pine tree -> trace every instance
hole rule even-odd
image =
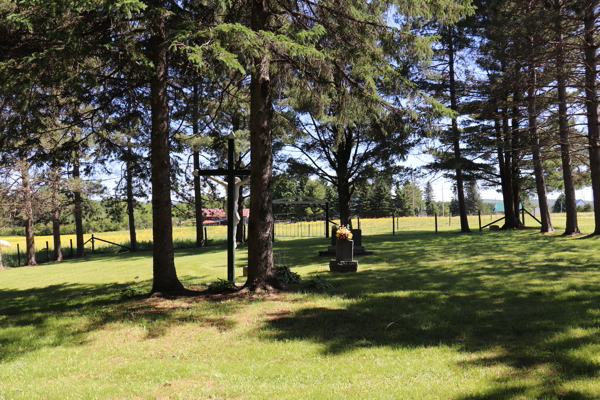
[[[589,145],[589,164],[592,186],[594,205],[595,228],[594,232],[595,236],[600,234],[600,132],[598,111],[599,103],[597,89],[597,53],[598,43],[597,39],[598,29],[597,24],[600,13],[598,9],[599,1],[597,0],[585,1],[583,17],[584,26],[583,49],[584,56],[586,109],[587,113],[587,133]]]
[[[380,173],[380,176],[373,181],[371,195],[368,202],[368,209],[371,216],[378,218],[389,216],[391,214],[392,206],[391,179]]]
[[[428,181],[425,187],[425,191],[424,196],[425,206],[427,213],[429,216],[437,214],[439,211],[437,204],[435,200],[435,196],[432,185],[430,181]]]
[[[424,203],[422,197],[422,192],[419,186],[414,182],[407,182],[403,185],[402,190],[406,204],[407,209],[408,207],[409,216],[420,215],[420,214],[424,207]]]
[[[554,0],[553,4],[554,8],[554,24],[555,62],[554,66],[555,70],[557,85],[559,113],[559,131],[564,184],[565,188],[566,204],[566,224],[565,235],[580,233],[577,224],[577,215],[575,191],[575,187],[573,181],[571,148],[568,122],[567,85],[568,68],[566,59],[567,53],[566,46],[565,23],[567,19],[565,7],[562,0]]]
[[[467,212],[472,215],[474,215],[481,211],[483,207],[483,201],[478,190],[477,182],[473,180],[467,183],[465,200],[466,202]]]
[[[412,205],[408,191],[407,193],[398,181],[395,186],[395,194],[393,200],[394,207],[394,211],[396,216],[410,216],[414,215],[414,211],[412,209]]]
[[[457,71],[459,55],[462,50],[469,46],[470,38],[467,33],[468,19],[464,19],[455,26],[448,26],[436,22],[430,27],[440,38],[438,49],[434,58],[438,63],[438,68],[441,72],[440,82],[433,82],[429,79],[425,80],[425,87],[431,89],[439,100],[449,106],[452,111],[451,115],[442,115],[442,117],[450,117],[451,123],[449,129],[440,131],[437,136],[441,143],[445,145],[445,149],[433,152],[437,159],[429,167],[430,169],[447,171],[448,176],[455,180],[457,188],[457,199],[460,211],[461,232],[466,233],[470,232],[465,205],[464,188],[465,169],[470,163],[465,156],[461,143],[464,139],[460,128],[458,119],[461,113],[461,96],[465,93],[460,89],[466,85],[458,79]]]
[[[563,213],[566,209],[565,205],[566,201],[566,197],[564,193],[561,193],[555,201],[552,210],[553,213]]]

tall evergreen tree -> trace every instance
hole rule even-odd
[[[368,207],[371,215],[378,218],[387,217],[391,214],[393,201],[392,196],[391,177],[381,173],[374,181],[372,185],[372,189]]]
[[[540,58],[544,59],[544,52],[538,51],[544,48],[543,43],[543,38],[540,38],[538,33],[542,27],[539,25],[540,19],[540,7],[534,7],[534,3],[530,2],[527,6],[526,14],[527,20],[525,21],[526,31],[526,48],[528,53],[527,62],[527,102],[528,124],[528,131],[533,161],[533,165],[540,211],[541,227],[541,233],[547,233],[555,231],[552,224],[547,197],[546,181],[544,171],[538,127],[538,110],[539,106],[538,95],[538,84],[539,66],[541,62]]]
[[[433,215],[438,213],[438,208],[437,204],[435,200],[435,195],[433,189],[433,187],[430,181],[428,181],[425,187],[425,192],[424,196],[425,206],[428,215]]]
[[[465,86],[457,77],[458,60],[460,52],[469,46],[471,39],[468,33],[467,27],[470,23],[470,19],[464,19],[455,26],[448,26],[435,21],[428,29],[439,35],[438,49],[434,58],[437,63],[435,66],[439,72],[439,82],[430,83],[430,79],[425,80],[425,87],[430,89],[439,100],[449,106],[452,111],[450,117],[451,123],[449,128],[438,133],[437,137],[448,149],[438,150],[433,152],[437,159],[428,168],[447,171],[447,175],[453,179],[457,188],[457,200],[459,205],[461,226],[461,232],[466,233],[470,232],[467,216],[464,193],[464,177],[465,169],[469,163],[461,146],[464,141],[463,134],[459,126],[459,118],[461,114],[461,95],[465,92],[460,88]]]
[[[598,43],[597,39],[598,29],[598,19],[600,14],[598,0],[585,1],[583,16],[584,27],[583,44],[585,79],[585,89],[587,120],[587,132],[589,147],[589,166],[591,178],[594,204],[594,209],[595,227],[594,234],[599,236],[600,232],[600,134],[598,110],[599,104],[597,89],[597,55]]]
[[[564,4],[564,0],[553,0],[554,14],[554,24],[555,62],[554,66],[556,75],[559,119],[559,130],[563,176],[566,200],[566,223],[565,234],[569,235],[579,233],[579,229],[577,223],[577,213],[575,191],[575,186],[573,180],[571,146],[571,140],[569,132],[567,93],[567,71],[568,67],[566,59],[567,52],[566,45],[565,22],[567,21],[566,12],[566,8]]]
[[[465,200],[466,204],[467,212],[472,215],[476,214],[483,209],[483,201],[477,187],[477,182],[471,179],[467,184]]]

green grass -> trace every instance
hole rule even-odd
[[[328,259],[316,256],[329,243],[323,238],[281,239],[275,243],[276,259],[307,279],[321,274],[335,287],[325,292],[298,287],[283,295],[220,299],[186,298],[174,300],[149,299],[135,294],[149,292],[152,266],[150,253],[98,255],[35,267],[0,270],[0,399],[63,398],[302,399],[599,399],[600,389],[600,238],[541,235],[533,231],[461,234],[416,232],[366,236],[363,243],[377,254],[360,258],[359,274],[328,275]],[[177,273],[186,285],[199,288],[226,275],[226,250],[221,245],[203,249],[179,249],[176,254]],[[245,249],[239,249],[237,266],[246,265]]]

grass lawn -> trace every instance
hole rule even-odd
[[[0,399],[167,399],[528,399],[600,399],[600,238],[566,237],[523,231],[468,234],[417,232],[364,236],[364,244],[377,254],[360,258],[360,273],[329,275],[327,259],[316,256],[329,242],[321,238],[280,239],[275,244],[276,259],[307,279],[321,274],[335,287],[324,292],[298,287],[278,295],[247,297],[152,299],[134,295],[150,291],[151,277],[151,253],[94,255],[78,260],[0,271]],[[226,275],[226,251],[224,245],[200,249],[181,249],[176,252],[177,273],[186,285],[199,288]],[[238,251],[238,266],[245,265],[245,250]]]

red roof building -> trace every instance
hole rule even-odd
[[[216,208],[212,208],[210,209],[202,209],[203,217],[206,219],[218,219],[220,218],[225,219],[226,217],[225,211],[222,209]],[[243,217],[248,218],[250,213],[250,209],[243,209]]]
[[[202,211],[203,217],[206,219],[211,219],[226,218],[225,211],[222,209],[217,208],[213,208],[209,209],[203,208]]]

